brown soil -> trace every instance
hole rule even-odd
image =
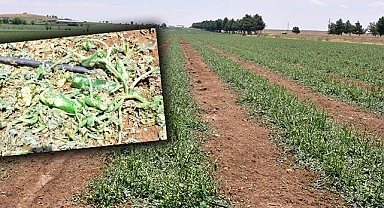
[[[334,97],[324,96],[313,92],[308,88],[296,83],[277,73],[263,68],[257,65],[248,62],[228,52],[220,50],[208,45],[205,46],[215,50],[220,53],[228,56],[232,60],[268,79],[272,83],[282,86],[296,95],[301,101],[308,100],[314,102],[317,108],[326,110],[324,111],[339,123],[356,126],[361,133],[366,133],[377,136],[384,139],[384,118],[378,113],[372,112],[366,109],[339,101]]]
[[[212,159],[220,164],[220,168],[216,172],[216,179],[222,179],[221,190],[234,201],[236,207],[335,207],[343,204],[339,197],[325,190],[317,190],[312,185],[318,176],[309,170],[294,168],[291,164],[295,162],[292,156],[285,155],[286,159],[282,160],[280,154],[282,150],[270,142],[268,134],[272,131],[257,121],[248,119],[246,110],[236,103],[237,94],[229,89],[227,85],[222,83],[203,61],[201,56],[194,51],[188,44],[183,41],[182,47],[186,60],[185,66],[190,74],[192,80],[191,91],[203,111],[202,115],[214,131],[215,135],[207,141],[204,147]]]
[[[329,76],[330,78],[338,81],[342,83],[351,84],[355,85],[359,87],[367,90],[368,91],[372,91],[377,92],[381,90],[382,90],[382,88],[371,85],[358,80],[354,80],[346,78],[344,78],[335,74],[329,74]]]
[[[378,36],[376,37],[368,33],[358,36],[360,35],[344,35],[340,36],[336,35],[331,35],[327,34],[327,31],[318,31],[306,30],[302,30],[300,34],[295,34],[288,30],[288,34],[283,34],[281,33],[287,30],[279,30],[267,29],[263,31],[263,35],[266,36],[276,38],[294,39],[311,40],[325,41],[334,42],[346,42],[366,44],[372,44],[383,45],[384,43],[384,39]]]
[[[48,17],[43,15],[31,14],[0,14],[0,18],[8,17],[9,18],[17,18],[15,17],[24,18],[32,18],[44,20],[48,20],[57,19],[57,18]]]
[[[111,152],[114,147],[105,147],[103,148],[96,148],[58,152],[35,154],[24,156],[5,157],[0,160],[1,164],[0,169],[2,175],[0,182],[0,205],[11,207],[79,207],[71,203],[72,195],[84,188],[91,178],[98,176],[102,173],[102,169],[108,162],[102,160],[103,154],[107,154]]]

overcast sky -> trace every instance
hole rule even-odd
[[[107,20],[114,22],[128,22],[132,21],[139,22],[148,21],[158,23],[164,22],[168,25],[182,25],[189,27],[194,22],[199,22],[205,20],[214,20],[225,17],[237,19],[242,17],[246,14],[258,14],[262,16],[264,21],[267,25],[267,29],[286,29],[289,21],[290,29],[294,26],[298,26],[301,30],[327,30],[327,26],[329,19],[334,22],[341,17],[344,22],[349,19],[353,25],[357,20],[365,27],[371,22],[376,21],[384,15],[384,0],[271,0],[267,1],[255,0],[174,0],[129,0],[131,1],[113,0],[104,1],[98,0],[44,0],[40,1],[34,0],[27,1],[13,0],[0,0],[0,13],[4,14],[29,12],[33,14],[52,15],[80,20],[93,21],[97,22]]]

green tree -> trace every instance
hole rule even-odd
[[[11,18],[11,23],[17,25],[23,24],[23,20],[21,18],[17,17],[12,19]]]
[[[332,34],[332,35],[336,34],[336,24],[332,22],[332,24],[331,22],[328,26],[328,34]]]
[[[31,25],[35,25],[35,20],[31,20]]]
[[[47,22],[45,24],[46,30],[50,30],[51,28],[51,24]]]
[[[223,20],[223,29],[227,34],[229,30],[229,23],[228,25],[229,20],[226,16]]]
[[[351,21],[347,20],[344,25],[344,31],[343,31],[344,33],[349,35],[350,36],[354,29],[354,26],[349,22]]]
[[[300,27],[295,26],[294,28],[293,26],[292,32],[296,34],[299,34],[301,32],[299,28]]]
[[[234,24],[235,20],[233,18],[229,20],[227,24],[228,24],[228,31],[234,33]]]
[[[266,25],[263,20],[261,15],[255,14],[252,18],[252,30],[255,31],[256,34],[261,32],[261,31],[265,29]]]
[[[232,29],[233,33],[237,33],[240,29],[241,30],[240,22],[239,18],[238,20],[234,21],[232,27]]]
[[[240,20],[240,26],[243,33],[243,34],[248,33],[246,34],[251,34],[253,23],[253,19],[251,15],[247,14]]]
[[[221,32],[223,30],[227,33],[237,33],[241,32],[243,34],[252,34],[253,30],[256,34],[265,29],[266,25],[263,20],[261,16],[257,14],[253,16],[247,14],[241,19],[236,19],[238,20],[230,19],[230,20],[226,17],[223,19],[218,19],[214,21],[212,20],[207,20],[200,22],[196,22],[192,24],[192,28],[202,29],[206,30],[211,31]]]
[[[3,18],[2,21],[4,24],[8,24],[9,23],[9,19],[7,18]]]
[[[335,34],[337,35],[341,35],[341,37],[344,31],[344,26],[345,26],[342,19],[338,19],[340,20],[336,21],[335,30]]]
[[[378,34],[380,35],[380,38],[384,33],[384,16],[380,18],[376,24]]]
[[[376,36],[379,34],[377,27],[377,23],[375,22],[370,22],[369,25],[368,25],[366,30],[373,35]]]
[[[365,34],[366,31],[365,31],[359,21],[358,20],[355,24],[355,25],[352,32],[354,34],[356,34],[360,36],[361,34]]]
[[[220,33],[221,33],[223,26],[223,20],[221,19],[217,19],[215,22],[216,27],[215,25],[215,31],[219,32]]]

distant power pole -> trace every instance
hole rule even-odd
[[[289,23],[290,25],[289,21],[287,24],[287,33],[288,35],[289,27]]]

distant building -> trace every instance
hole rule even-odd
[[[78,24],[83,22],[81,21],[76,21],[65,19],[61,19],[59,20],[55,20],[56,24],[72,24],[70,23],[74,24]]]

